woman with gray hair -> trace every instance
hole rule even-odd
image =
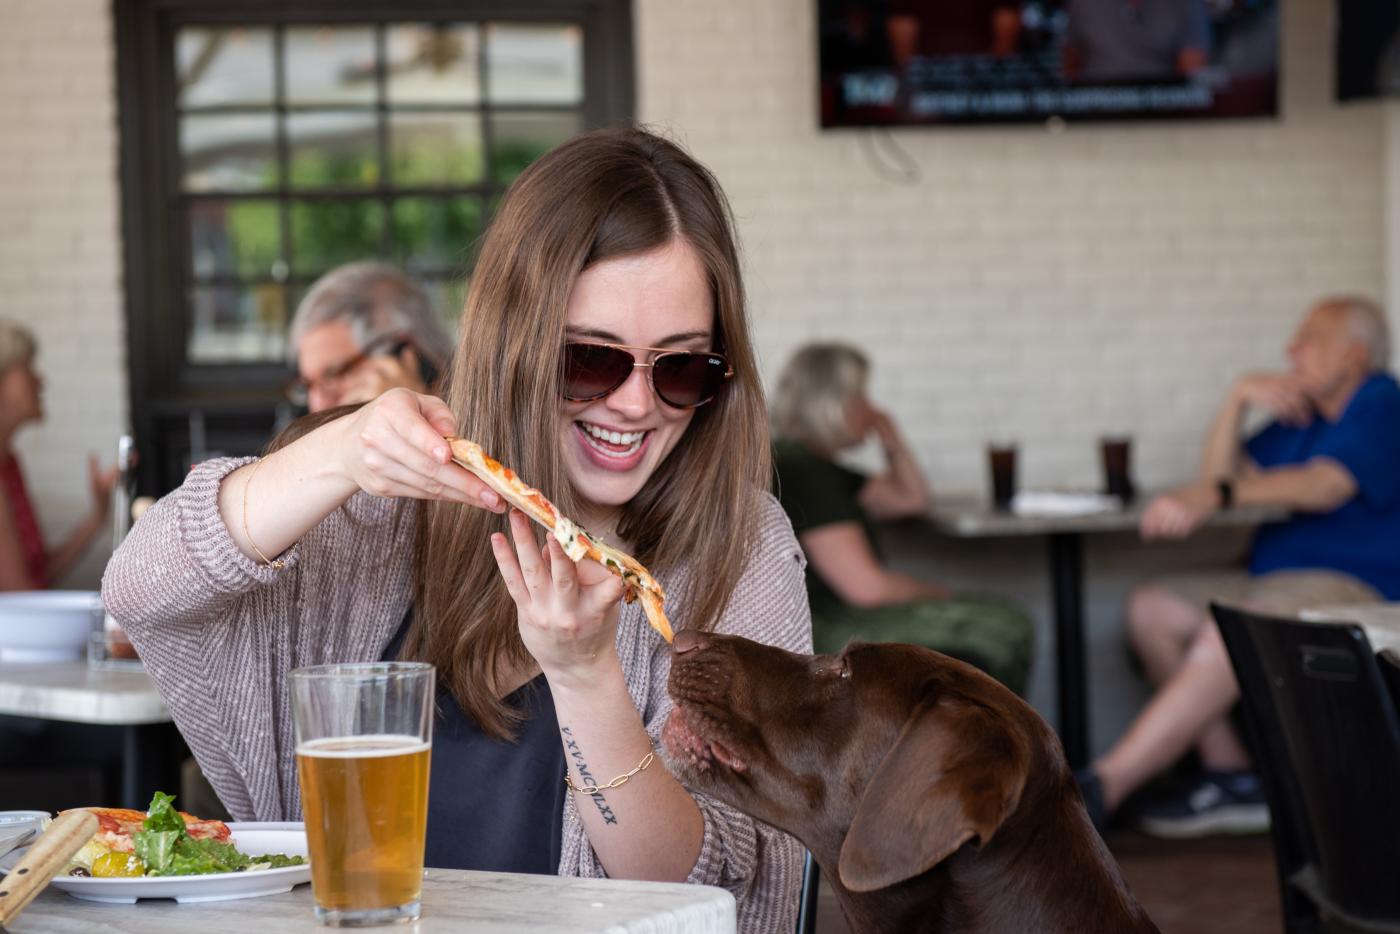
[[[892,520],[926,513],[930,502],[929,490],[916,461],[890,416],[873,406],[867,396],[868,360],[859,350],[841,343],[810,344],[797,352],[782,373],[775,394],[772,413],[777,493],[808,560],[806,579],[813,621],[814,646],[820,652],[836,651],[853,638],[875,642],[905,642],[923,645],[975,664],[1015,690],[1023,691],[1031,657],[1034,632],[1027,614],[1003,599],[952,594],[948,587],[890,570],[880,555],[871,520]],[[861,444],[872,432],[879,439],[888,468],[881,474],[869,477],[836,463],[837,452]]]
[[[393,266],[367,260],[332,269],[315,282],[297,308],[290,329],[290,343],[298,376],[288,388],[288,398],[314,412],[339,405],[369,401],[391,388],[402,387],[425,394],[446,366],[452,344],[431,306],[428,296],[418,283]]]
[[[43,382],[33,367],[37,347],[30,331],[9,321],[0,321],[0,591],[43,589],[69,571],[100,531],[111,508],[111,492],[117,476],[116,467],[103,471],[94,457],[88,458],[92,511],[56,549],[47,549],[26,488],[22,468],[12,449],[13,438],[22,425],[43,419],[42,394]]]

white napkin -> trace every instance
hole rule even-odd
[[[1119,510],[1123,507],[1120,497],[1091,492],[1039,491],[1029,490],[1017,493],[1012,499],[1011,509],[1015,515],[1025,517],[1057,517],[1089,515]]]

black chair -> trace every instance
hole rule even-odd
[[[1241,688],[1245,717],[1270,806],[1285,930],[1289,934],[1320,932],[1400,932],[1400,796],[1394,792],[1400,780],[1400,716],[1372,647],[1359,625],[1319,624],[1272,618],[1212,605]]]
[[[796,934],[816,934],[818,896],[820,885],[820,869],[809,851],[804,853],[803,874]]]
[[[1382,673],[1398,711],[1400,711],[1400,655],[1393,649],[1385,649],[1378,653]]]

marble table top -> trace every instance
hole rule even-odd
[[[422,919],[404,929],[419,933],[469,930],[475,934],[591,934],[628,934],[733,934],[736,929],[735,899],[723,889],[705,886],[436,869],[425,871]],[[129,931],[144,934],[219,934],[254,931],[264,934],[325,931],[315,923],[310,885],[302,885],[287,894],[231,901],[181,904],[162,900],[143,901],[129,906],[82,901],[52,889],[41,894],[9,929],[16,934],[90,934],[94,931]]]
[[[936,499],[928,518],[942,533],[959,537],[987,537],[1040,535],[1057,533],[1110,532],[1137,531],[1145,507],[1152,499],[1151,493],[1139,495],[1129,507],[1081,515],[1026,516],[995,510],[986,500],[971,497]],[[1289,511],[1275,507],[1236,507],[1213,515],[1204,524],[1209,527],[1246,526],[1286,518]]]
[[[1354,623],[1361,626],[1376,653],[1389,648],[1393,653],[1400,654],[1400,601],[1390,603],[1368,604],[1332,605],[1306,609],[1299,614],[1304,621],[1321,622]]]
[[[169,722],[172,717],[149,676],[141,671],[92,670],[85,661],[45,663],[0,663],[0,714],[108,725],[134,725]]]

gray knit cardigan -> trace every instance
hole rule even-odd
[[[234,544],[218,511],[218,485],[246,459],[215,459],[195,467],[183,484],[140,518],[109,564],[102,583],[105,605],[131,637],[200,766],[231,813],[240,820],[295,820],[301,817],[288,693],[288,671],[302,665],[379,659],[411,601],[415,502],[357,495],[312,530],[284,556],[286,568],[276,571],[246,558]],[[724,887],[737,897],[739,932],[786,934],[794,929],[801,870],[801,846],[791,838],[705,795],[695,794],[704,822],[703,847],[687,881]],[[799,652],[811,652],[810,618],[803,577],[804,559],[781,506],[764,493],[758,544],[718,628]],[[629,690],[655,746],[671,705],[666,686],[671,656],[665,643],[646,625],[639,603],[623,606],[616,643]],[[601,877],[606,874],[589,844],[570,795],[565,798],[560,875]],[[666,574],[667,610],[680,629],[686,625],[690,589],[706,583],[689,565]]]

